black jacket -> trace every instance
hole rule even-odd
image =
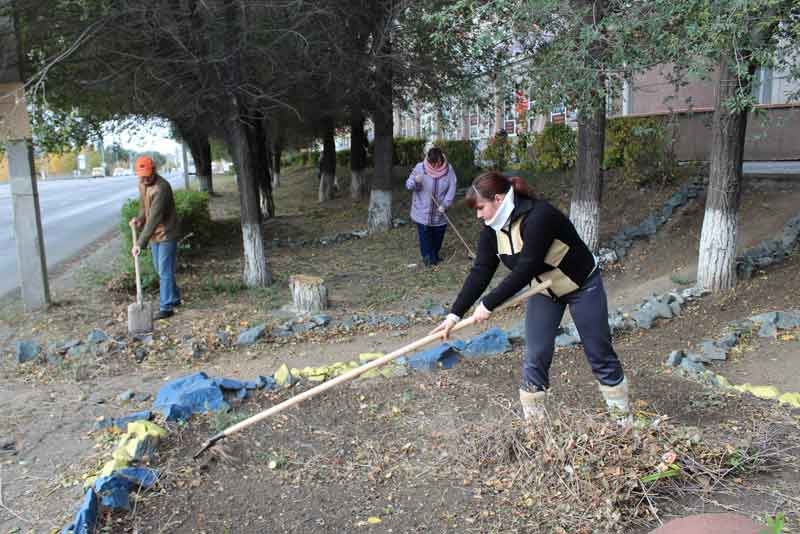
[[[497,231],[485,225],[480,234],[475,262],[450,312],[461,317],[478,299],[488,286],[500,262],[504,263],[511,271],[499,285],[482,299],[483,304],[490,311],[536,280],[552,280],[552,285],[548,292],[555,299],[579,289],[595,268],[594,256],[579,236],[571,221],[559,210],[546,201],[517,196],[511,216],[502,230]]]

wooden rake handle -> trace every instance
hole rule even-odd
[[[338,385],[351,380],[371,370],[384,365],[403,355],[443,338],[441,333],[431,334],[368,363],[314,387],[244,420],[228,428],[214,436],[204,443],[201,449],[193,457],[198,458],[203,452],[224,438],[234,434],[286,409]],[[498,311],[512,307],[525,301],[529,298],[546,290],[551,284],[551,280],[547,280],[513,297],[498,307],[493,311]],[[451,332],[458,331],[471,325],[476,321],[472,317],[462,320],[455,325]]]
[[[446,214],[446,211],[441,211],[443,216],[467,250],[469,255],[470,259],[474,259],[476,256],[470,247]],[[437,208],[441,207],[433,194],[431,194],[431,198],[437,207]]]

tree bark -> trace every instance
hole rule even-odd
[[[292,294],[294,307],[297,311],[305,313],[318,313],[328,308],[328,298],[327,289],[322,278],[300,275],[295,275],[290,278],[290,286]]]
[[[749,93],[750,79],[739,79],[733,70],[733,60],[729,53],[723,53],[718,70],[717,96],[712,123],[712,145],[711,149],[709,183],[699,249],[697,286],[714,292],[732,288],[736,282],[735,262],[738,227],[738,216],[741,194],[741,174],[747,122],[747,112],[735,112],[728,109],[724,103],[736,95],[737,90]],[[749,68],[751,74],[755,72],[755,65],[751,64]]]
[[[366,149],[367,139],[364,130],[364,117],[359,113],[353,113],[351,117],[351,133],[350,156],[351,177],[350,190],[352,199],[357,201],[364,199],[369,188],[366,178],[365,169],[367,165],[367,156]]]
[[[333,199],[336,168],[336,157],[334,133],[334,123],[332,119],[326,119],[323,134],[323,150],[320,163],[320,178],[318,200],[320,202],[324,202]]]
[[[176,129],[188,146],[193,159],[194,160],[199,190],[213,195],[212,163],[211,154],[211,149],[208,135],[200,130],[187,128],[176,125]]]
[[[265,218],[270,218],[274,216],[275,211],[274,200],[272,192],[272,185],[270,163],[270,144],[267,137],[265,121],[254,121],[251,134],[255,136],[255,144],[261,148],[254,155],[258,181],[260,202],[262,214]]]
[[[246,122],[237,113],[226,123],[226,131],[233,158],[236,163],[240,197],[241,221],[244,256],[243,281],[246,287],[265,287],[272,283],[272,277],[267,264],[262,232],[262,213],[259,200],[260,196],[259,182],[264,175],[263,158],[258,156],[263,153],[263,146],[255,124]]]
[[[602,198],[603,182],[602,164],[604,149],[606,116],[604,106],[600,102],[594,110],[580,111],[578,117],[578,145],[577,163],[574,172],[573,191],[570,208],[570,217],[579,235],[593,253],[598,250],[600,207]]]
[[[275,141],[273,146],[272,157],[272,184],[274,189],[280,186],[281,168],[281,161],[283,149],[283,145],[280,139]]]

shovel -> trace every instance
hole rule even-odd
[[[128,330],[130,334],[138,334],[152,332],[153,328],[153,310],[150,302],[143,302],[143,296],[140,275],[140,258],[137,254],[134,258],[135,273],[137,294],[137,301],[128,306]],[[137,243],[137,234],[135,225],[131,225],[131,229],[133,234],[133,243]]]
[[[359,367],[303,392],[297,395],[231,426],[207,440],[193,457],[198,459],[204,452],[220,441],[290,407],[338,385],[351,380],[371,370],[384,365],[405,354],[436,341],[442,339],[442,334],[431,334],[414,342]],[[549,288],[551,284],[551,280],[547,280],[513,297],[495,309],[497,311],[512,307]],[[458,322],[450,332],[455,332],[473,324],[475,320],[471,317]]]

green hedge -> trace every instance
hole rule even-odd
[[[427,140],[423,138],[410,138],[399,137],[394,139],[393,147],[394,146],[393,160],[394,165],[411,166],[423,160],[425,156],[424,150]]]
[[[336,158],[337,166],[341,167],[350,168],[350,156],[351,152],[348,148],[344,150],[336,151]]]
[[[541,133],[535,134],[533,139],[534,155],[534,168],[544,171],[552,171],[567,170],[575,165],[577,158],[577,133],[564,123],[548,123]]]
[[[191,248],[192,244],[200,244],[208,242],[211,236],[212,223],[208,206],[208,194],[204,192],[179,190],[174,192],[175,202],[180,224],[180,236],[184,237],[190,233],[194,235],[180,246],[183,249]],[[128,200],[122,207],[119,227],[122,238],[121,262],[127,287],[134,287],[135,283],[134,274],[134,262],[131,254],[132,244],[132,234],[128,222],[139,214],[139,200]],[[153,267],[150,249],[145,249],[140,256],[140,271],[143,287],[147,288],[157,286],[158,278]]]
[[[512,150],[512,145],[508,135],[494,135],[489,141],[487,146],[482,153],[482,159],[487,162],[490,169],[493,170],[502,171],[507,169],[511,158]]]
[[[644,185],[656,179],[668,179],[673,175],[676,164],[670,145],[667,133],[665,117],[617,117],[607,121],[604,161],[604,168],[621,168],[624,180],[637,185]]]
[[[459,186],[469,186],[479,171],[475,164],[475,146],[474,142],[467,140],[439,140],[434,144],[441,149],[456,173]]]

